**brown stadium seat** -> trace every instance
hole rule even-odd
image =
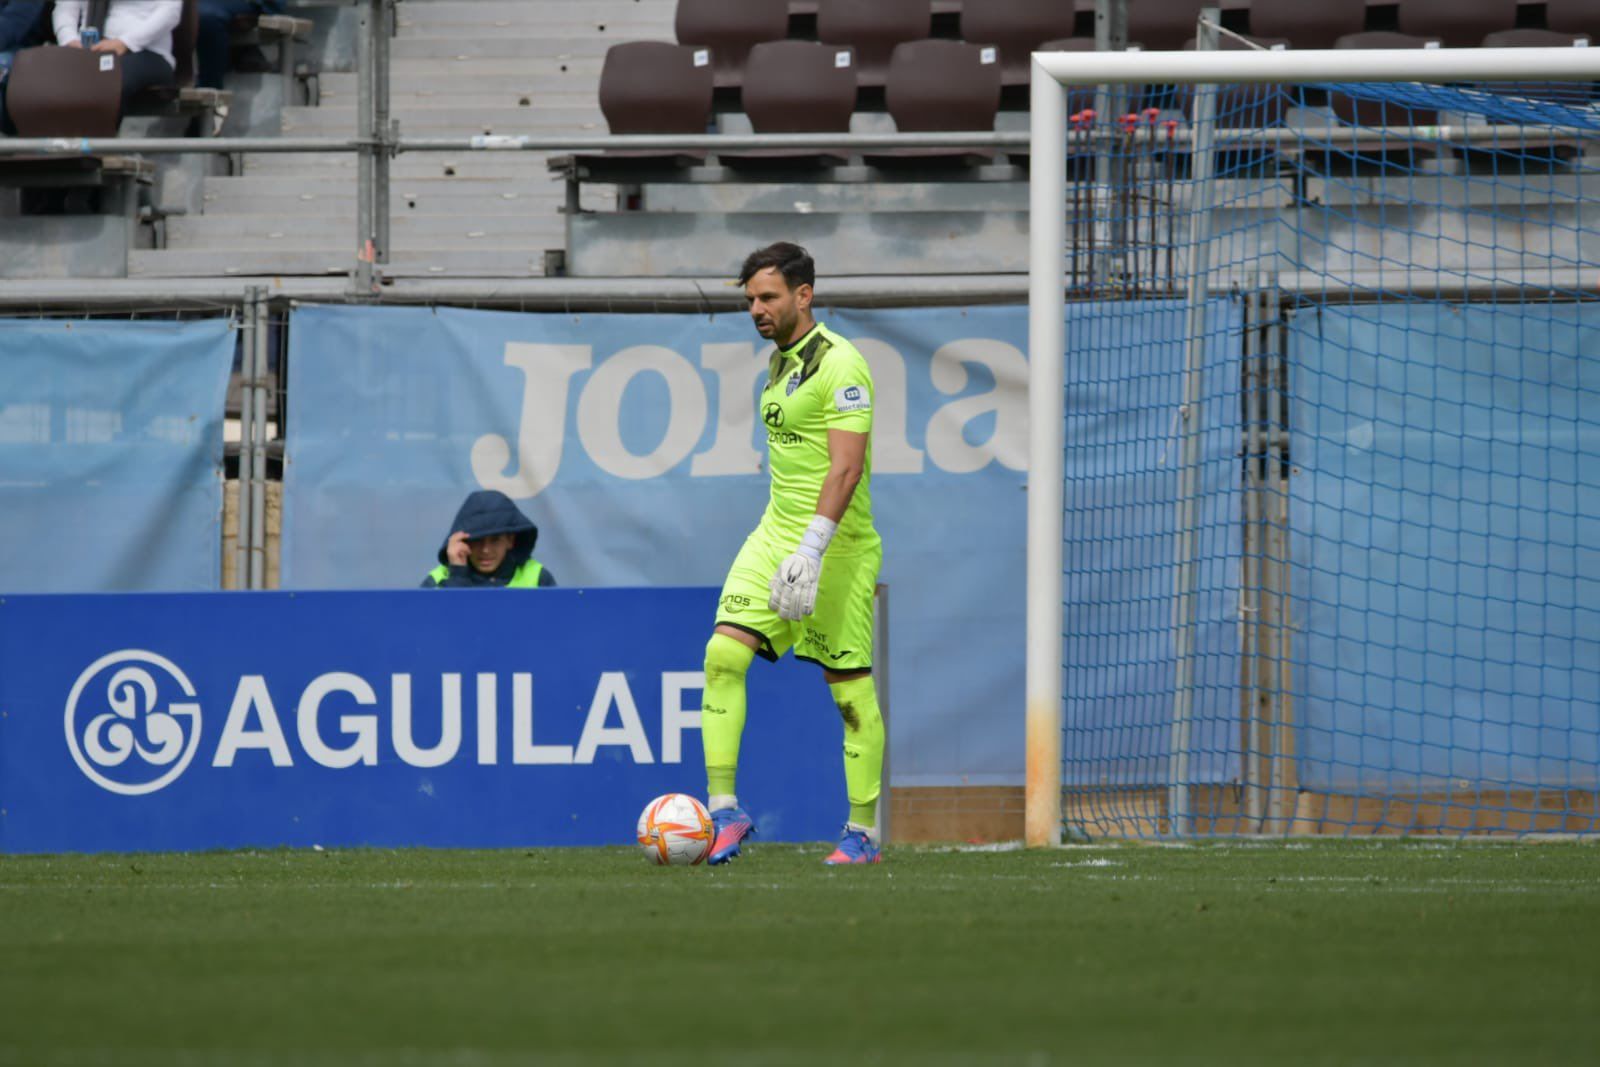
[[[856,57],[858,82],[862,86],[882,86],[886,84],[888,67],[897,46],[904,42],[928,38],[932,28],[932,6],[930,0],[817,0],[817,36],[822,43],[852,45]]]
[[[755,133],[848,133],[857,95],[856,70],[851,49],[807,41],[789,40],[757,44],[750,52],[743,78],[742,103]],[[759,166],[767,163],[841,165],[849,161],[845,152],[778,148],[717,153],[720,161],[731,166]]]
[[[1219,86],[1215,105],[1216,127],[1230,129],[1271,127],[1282,125],[1290,98],[1282,86],[1237,84]],[[1289,48],[1290,42],[1284,38],[1248,38],[1249,44],[1223,33],[1218,36],[1219,50],[1236,51]],[[1186,118],[1192,118],[1193,86],[1187,86],[1182,89],[1180,104]],[[1184,43],[1184,50],[1192,51],[1197,48],[1197,39],[1192,38]]]
[[[1336,115],[1346,123],[1368,126],[1414,124],[1429,125],[1437,123],[1437,112],[1431,109],[1407,108],[1402,105],[1387,105],[1379,101],[1354,98],[1345,93],[1330,91],[1329,104]],[[1369,31],[1342,37],[1334,44],[1337,49],[1407,49],[1437,46],[1438,40],[1387,31]]]
[[[711,117],[714,87],[712,60],[707,48],[661,42],[627,42],[609,47],[602,68],[598,99],[611,134],[706,134]],[[626,158],[659,164],[686,164],[706,158],[704,150],[648,151],[624,150],[605,153],[603,157],[582,157],[585,161]]]
[[[1600,0],[1545,0],[1545,25],[1547,29],[1560,32],[1589,35],[1592,40],[1600,38]]]
[[[1249,19],[1251,33],[1264,38],[1287,38],[1296,49],[1331,49],[1338,37],[1361,32],[1364,28],[1367,11],[1367,0],[1251,0]]]
[[[1487,33],[1513,28],[1516,24],[1518,0],[1400,0],[1397,14],[1398,28],[1401,33],[1439,38],[1446,47],[1477,47]]]
[[[1217,6],[1217,0],[1129,0],[1127,20],[1128,38],[1142,43],[1145,48],[1153,50],[1171,50],[1180,48],[1184,41],[1196,36],[1197,21],[1201,9],[1206,6]],[[1316,0],[1294,0],[1309,3]]]
[[[887,77],[886,104],[899,132],[977,131],[992,132],[999,107],[1002,85],[996,46],[941,39],[930,39],[902,43],[893,53]],[[868,152],[862,157],[870,165],[882,167],[927,166],[936,164],[965,166],[994,159],[993,149],[908,148]]]
[[[1029,55],[1044,41],[1071,38],[1075,28],[1076,10],[1073,0],[975,0],[962,6],[959,18],[959,35],[963,40],[997,45],[1000,50],[1002,84],[1007,85],[1027,84],[1030,79]]]
[[[710,48],[715,59],[715,83],[717,87],[738,86],[750,49],[758,43],[783,39],[788,35],[788,0],[678,0],[675,16],[675,34],[679,44],[696,45]]]
[[[100,70],[100,55],[80,49],[46,46],[18,51],[7,85],[6,108],[21,137],[116,137],[120,120],[121,69]]]

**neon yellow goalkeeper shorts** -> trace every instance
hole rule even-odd
[[[824,555],[814,612],[800,621],[783,620],[769,607],[770,581],[782,561],[795,549],[792,544],[775,545],[760,527],[747,538],[730,569],[719,599],[716,622],[748,633],[759,639],[758,654],[774,662],[793,647],[797,659],[812,662],[832,671],[870,670],[873,662],[873,633],[874,593],[882,557],[881,541],[845,555],[837,544]]]

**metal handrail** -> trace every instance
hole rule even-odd
[[[740,151],[771,148],[828,150],[918,148],[985,148],[1028,149],[1032,137],[1027,131],[969,132],[569,136],[481,135],[453,138],[122,138],[0,138],[0,155],[91,155],[248,153],[335,153],[387,148],[392,155],[410,152],[523,151],[579,154],[647,150]],[[1211,136],[1213,144],[1280,144],[1288,142],[1369,143],[1379,140],[1409,143],[1483,143],[1530,137],[1600,137],[1600,129],[1574,126],[1529,126],[1512,124],[1446,125],[1429,126],[1344,126],[1218,129]],[[1144,125],[1131,134],[1110,127],[1067,132],[1067,145],[1105,141],[1174,142],[1188,144],[1195,132],[1185,126],[1168,133]]]

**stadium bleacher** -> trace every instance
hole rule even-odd
[[[392,111],[404,136],[589,134],[609,131],[875,131],[929,128],[889,101],[895,47],[910,41],[962,41],[998,49],[1001,84],[1017,88],[1025,81],[1027,50],[1049,40],[1067,48],[1092,48],[1094,1],[961,3],[956,0],[910,0],[865,4],[842,0],[449,0],[408,0],[398,5],[392,56]],[[546,263],[576,260],[570,223],[592,228],[596,216],[704,203],[707,212],[742,202],[830,203],[845,211],[886,211],[947,196],[905,169],[906,154],[744,150],[719,159],[675,152],[676,164],[693,163],[692,183],[718,187],[698,193],[628,180],[645,164],[587,158],[565,186],[549,178],[539,153],[402,154],[391,162],[392,244],[385,273],[398,277],[526,277],[546,273]],[[33,250],[0,268],[69,275],[86,271],[142,277],[348,273],[357,161],[353,154],[247,153],[229,160],[171,156],[100,172],[111,183],[130,183],[134,195],[103,198],[128,216],[84,243],[50,222],[57,245],[75,252]],[[354,28],[358,5],[334,0],[292,0],[287,16],[266,16],[236,27],[235,40],[277,50],[271,69],[240,75],[231,99],[187,86],[123,126],[124,133],[222,132],[255,135],[349,136],[355,132]],[[1600,0],[1469,0],[1332,0],[1314,5],[1272,0],[1223,0],[1224,26],[1296,48],[1458,46],[1572,41],[1600,27]],[[717,85],[709,114],[618,123],[602,71],[614,44],[675,41],[703,45]],[[1184,47],[1201,0],[1131,0],[1128,16],[1129,39],[1142,48]],[[794,96],[781,64],[804,63],[802,41],[848,51],[857,94],[849,115],[842,114],[844,66],[810,99]],[[941,128],[1021,130],[1026,90],[1002,93],[993,122],[946,114]],[[1015,202],[1020,173],[989,169],[984,192],[969,201],[976,212]],[[753,46],[780,43],[755,53],[767,78],[747,102],[737,94]],[[783,187],[781,182],[806,169],[833,171],[833,184]],[[1358,105],[1345,100],[1333,113],[1355,117]],[[22,164],[0,163],[16,186]],[[0,199],[0,213],[16,214],[18,201]],[[993,154],[958,152],[969,164]],[[634,235],[647,220],[626,223]]]
[[[637,39],[669,40],[675,5],[669,0],[422,2],[400,4],[391,59],[391,112],[407,136],[461,136],[481,134],[594,134],[605,129],[597,88],[602,59],[610,44]],[[529,276],[543,274],[546,251],[563,245],[562,188],[544,176],[544,158],[535,153],[404,154],[391,163],[392,245],[387,273],[428,277]],[[205,215],[172,220],[167,249],[136,254],[130,273],[151,276],[233,273],[343,274],[349,270],[351,235],[343,221],[354,214],[358,161],[350,154],[245,154],[239,173],[207,181]],[[327,70],[318,76],[319,104],[283,108],[281,132],[286,135],[347,136],[355,134],[356,74]]]

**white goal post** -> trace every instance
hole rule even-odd
[[[1063,674],[1073,666],[1063,662],[1064,505],[1064,360],[1073,358],[1066,348],[1067,163],[1069,134],[1069,86],[1164,85],[1180,86],[1396,82],[1441,83],[1491,81],[1600,82],[1600,48],[1433,48],[1384,51],[1246,51],[1034,53],[1031,65],[1030,253],[1029,316],[1030,413],[1026,577],[1026,786],[1025,837],[1028,847],[1060,844],[1063,830]],[[1178,484],[1195,469],[1197,444],[1205,417],[1193,381],[1196,359],[1192,345],[1184,369],[1182,427],[1176,431]],[[1193,610],[1192,589],[1185,589],[1184,549],[1179,545],[1174,615]],[[1174,731],[1183,730],[1184,651],[1179,647]],[[1194,508],[1195,492],[1179,492],[1176,508]],[[1205,298],[1203,267],[1189,283]],[[1205,211],[1197,209],[1188,224],[1203,228]],[[1178,531],[1193,530],[1194,522],[1179,518]],[[1193,287],[1188,296],[1191,315],[1198,300]],[[1196,248],[1207,240],[1201,230]]]

